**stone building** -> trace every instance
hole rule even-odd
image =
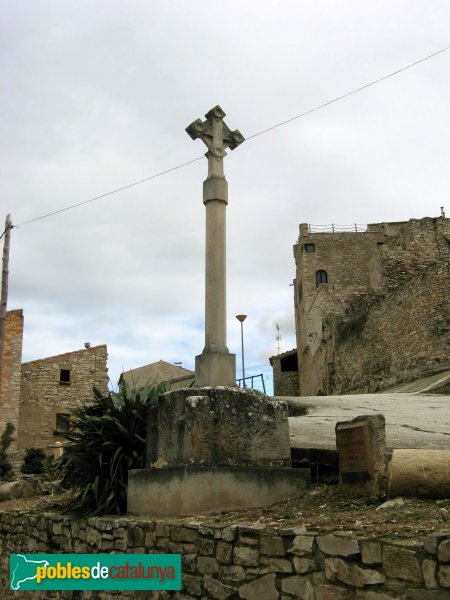
[[[411,219],[406,222],[370,224],[365,231],[327,232],[313,232],[307,224],[300,224],[300,237],[294,247],[297,274],[294,281],[299,395],[315,395],[374,391],[450,368],[450,218],[435,218]]]
[[[0,434],[8,421],[15,425],[15,435],[11,450],[21,450],[32,447],[48,448],[58,441],[63,441],[61,434],[68,429],[71,415],[76,409],[93,398],[93,386],[106,394],[108,390],[107,357],[107,345],[96,346],[22,364],[23,316],[22,309],[7,312],[5,323],[4,350],[2,360],[2,377],[0,383]]]
[[[166,383],[171,390],[189,387],[193,387],[195,380],[195,372],[184,368],[178,365],[159,360],[159,361],[133,369],[131,369],[121,374],[118,382],[120,387],[125,382],[130,388],[141,389],[147,385],[155,383]]]
[[[270,363],[273,369],[273,374],[274,396],[299,396],[299,391],[298,368],[297,349],[295,349],[270,357]]]

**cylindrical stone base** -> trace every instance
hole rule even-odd
[[[450,498],[450,450],[397,449],[393,453],[388,470],[388,497],[403,496],[425,498]]]

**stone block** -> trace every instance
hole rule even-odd
[[[265,506],[301,494],[310,484],[310,469],[236,467],[174,467],[132,470],[128,474],[128,514],[149,514],[157,516],[178,515],[230,510],[255,506]]]
[[[402,580],[415,583],[422,583],[423,580],[421,568],[418,560],[414,551],[393,546],[385,546],[383,549],[383,564],[385,572],[389,578]]]
[[[259,551],[257,548],[246,546],[238,546],[240,545],[234,547],[234,559],[236,564],[250,567],[254,567],[259,566],[259,562],[260,558]]]
[[[347,557],[353,555],[359,554],[360,551],[358,541],[350,538],[336,536],[332,534],[329,534],[324,536],[317,536],[316,540],[320,550],[326,554],[336,556],[342,556]]]
[[[283,557],[286,553],[283,540],[281,537],[263,535],[265,536],[261,536],[260,543],[260,550],[261,554],[266,554],[274,556],[279,556]]]
[[[413,589],[408,589],[405,594],[404,600],[449,600],[449,592],[446,590],[435,590]]]
[[[221,538],[225,541],[231,542],[235,541],[235,540],[237,536],[237,530],[236,526],[231,526],[223,529],[221,533]]]
[[[312,584],[310,580],[305,577],[301,576],[291,576],[282,579],[281,584],[282,593],[283,592],[294,595],[296,599],[297,598],[303,600],[314,600],[314,589]]]
[[[336,557],[334,557],[325,559],[324,568],[326,578],[331,581],[339,581],[360,588],[369,585],[377,585],[385,582],[386,578],[382,573],[372,569],[364,569],[353,563],[348,562]]]
[[[183,589],[187,591],[190,594],[194,596],[200,596],[202,593],[202,584],[203,578],[198,576],[191,575],[184,572],[182,578]]]
[[[335,429],[336,435],[336,444],[339,457],[339,480],[342,485],[351,484],[353,493],[377,495],[386,491],[386,450],[385,419],[382,414],[359,416],[349,421],[336,423]]]
[[[275,574],[268,574],[243,585],[239,589],[239,597],[248,600],[279,600],[279,594],[275,585]]]
[[[396,600],[394,596],[382,591],[364,590],[358,589],[356,592],[356,596],[357,600]]]
[[[170,532],[170,537],[172,541],[181,542],[193,542],[197,541],[198,533],[196,529],[176,525],[172,525]]]
[[[291,466],[287,405],[283,402],[269,400],[267,396],[253,390],[230,387],[216,387],[212,388],[193,388],[172,391],[161,395],[159,399],[158,438],[158,458],[164,464],[173,465],[229,466],[239,466],[250,465],[256,467]]]
[[[372,565],[377,564],[381,564],[382,562],[381,544],[378,542],[370,540],[360,540],[359,542],[361,553],[362,563]]]
[[[233,546],[231,543],[223,541],[218,541],[216,551],[216,558],[219,563],[224,564],[231,564],[233,557]]]
[[[439,570],[439,582],[442,587],[446,588],[450,588],[450,565],[440,565]]]
[[[298,535],[293,539],[292,546],[288,550],[288,552],[299,556],[303,556],[312,552],[314,544],[314,536]]]
[[[293,561],[294,567],[296,572],[302,574],[318,570],[320,568],[315,561],[307,558],[303,558],[298,556],[294,556]]]
[[[291,561],[281,558],[277,557],[273,557],[269,558],[265,557],[261,559],[261,564],[267,567],[270,572],[283,573],[292,573],[293,569]]]
[[[18,480],[0,484],[0,502],[3,501],[13,500],[23,498],[29,498],[37,494],[36,493],[31,483],[24,480]]]
[[[204,585],[205,589],[209,592],[211,598],[215,600],[227,600],[236,596],[236,588],[226,585],[216,580],[209,576],[205,576],[204,581]]]
[[[431,589],[436,589],[439,587],[436,576],[437,572],[437,561],[429,559],[424,559],[422,562],[422,569],[425,585],[426,588]]]
[[[245,570],[242,566],[238,565],[232,565],[228,566],[219,566],[219,575],[220,579],[229,582],[241,582],[245,580],[246,576]]]
[[[315,600],[355,600],[355,595],[353,591],[347,588],[338,587],[333,585],[318,585],[315,590]]]
[[[217,560],[213,557],[197,557],[197,567],[198,571],[202,574],[213,574],[218,572],[219,566]]]
[[[440,562],[449,563],[450,561],[450,538],[439,543],[438,548],[438,558]]]
[[[438,539],[435,537],[431,536],[424,539],[424,548],[426,552],[435,556],[437,553]]]
[[[203,537],[199,537],[196,543],[196,547],[199,555],[204,556],[211,556],[215,554],[215,543],[214,539],[211,539]]]
[[[216,352],[208,351],[196,356],[195,363],[196,385],[200,387],[211,386],[235,386],[236,360],[235,355],[228,352]]]

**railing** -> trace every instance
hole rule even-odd
[[[340,232],[363,232],[367,231],[367,225],[359,224],[358,223],[345,225],[334,224],[320,225],[308,224],[308,233],[324,233],[333,232],[331,233]]]
[[[266,393],[266,391],[264,379],[263,374],[257,374],[259,375],[255,375],[247,376],[246,375],[245,380],[242,378],[235,380],[239,388],[244,387],[248,388],[255,389],[254,380],[258,380],[260,377],[264,393]],[[250,385],[245,384],[243,383],[250,379]]]

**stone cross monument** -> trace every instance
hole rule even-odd
[[[231,131],[223,121],[225,114],[220,106],[215,106],[205,116],[205,122],[198,119],[185,129],[193,140],[199,138],[204,142],[208,149],[205,155],[208,159],[208,176],[203,185],[203,202],[206,207],[206,247],[205,288],[205,345],[202,354],[198,355],[195,362],[196,386],[235,386],[235,355],[229,353],[226,343],[226,206],[228,202],[227,182],[224,175],[223,159],[226,155],[225,148],[234,149],[245,140],[238,130]]]

